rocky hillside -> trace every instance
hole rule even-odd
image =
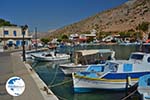
[[[131,29],[135,30],[135,28],[136,26],[144,21],[146,22],[150,22],[150,0],[129,0],[129,1],[122,5],[121,5],[118,7],[102,12],[88,18],[79,22],[75,23],[72,24],[64,27],[60,29],[58,29],[50,34],[48,35],[51,37],[55,36],[59,36],[61,34],[65,34],[78,33],[90,31],[90,30],[95,29],[97,30],[97,34],[98,33],[102,31],[109,32],[115,32],[126,31]]]

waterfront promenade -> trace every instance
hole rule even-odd
[[[0,100],[58,100],[56,96],[49,90],[45,84],[34,71],[29,65],[24,62],[22,62],[19,56],[19,54],[15,53],[12,54],[8,53],[0,53]],[[6,81],[11,77],[14,77],[12,76],[17,76],[22,78],[24,80],[25,84],[25,90],[23,94],[21,96],[15,97],[10,96],[7,92],[5,88]]]

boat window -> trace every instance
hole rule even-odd
[[[133,70],[132,66],[134,65],[131,64],[124,64],[123,67],[123,71],[125,72],[132,71]]]
[[[91,65],[88,69],[87,71],[98,72],[103,72],[104,70],[104,66]]]
[[[148,57],[147,62],[150,63],[150,57]]]
[[[108,63],[109,69],[111,72],[116,72],[118,68],[118,64],[114,63]]]
[[[147,81],[147,85],[150,86],[150,78],[148,78]]]
[[[43,53],[42,56],[45,56],[45,53]]]
[[[94,64],[105,64],[106,62],[106,60],[96,60]]]
[[[47,54],[44,56],[48,57],[49,56],[53,56],[51,54]]]
[[[132,59],[141,60],[143,59],[144,55],[138,54],[132,54],[130,58]]]

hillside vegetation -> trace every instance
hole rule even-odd
[[[123,4],[118,7],[102,12],[99,13],[90,17],[73,24],[63,27],[47,35],[51,38],[58,37],[63,34],[67,35],[75,33],[81,34],[82,33],[89,33],[89,31],[93,29],[97,30],[97,35],[101,35],[104,32],[109,33],[113,33],[129,31],[131,30],[136,32],[139,25],[144,22],[150,22],[150,0],[129,0],[129,1],[124,4]]]

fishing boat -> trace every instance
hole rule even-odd
[[[66,60],[70,59],[70,55],[66,54],[62,54],[56,53],[52,51],[53,52],[47,52],[34,54],[30,55],[33,56],[35,60],[42,61],[55,61]]]
[[[80,72],[74,73],[72,75],[73,79],[73,83],[74,91],[77,92],[90,92],[93,90],[98,89],[115,90],[121,90],[125,89],[126,85],[126,78],[129,77],[131,78],[130,85],[131,86],[135,85],[136,82],[137,84],[139,77],[140,77],[144,75],[150,74],[150,55],[149,53],[139,52],[134,52],[130,54],[129,60],[115,60],[107,62],[108,63],[103,66],[99,67],[101,70],[97,71],[94,70],[94,71],[87,72],[86,69],[84,72]]]
[[[145,75],[139,78],[138,87],[138,91],[143,97],[143,99],[141,100],[150,100],[150,74],[146,75]]]
[[[110,49],[101,49],[97,50],[92,50],[93,53],[91,54],[99,53],[101,58],[103,59],[99,59],[94,62],[95,63],[89,64],[84,65],[86,64],[75,64],[75,63],[61,64],[59,65],[61,69],[64,73],[66,75],[72,74],[74,72],[80,72],[84,71],[87,67],[91,65],[95,65],[96,67],[97,63],[99,67],[100,64],[104,64],[107,62],[105,61],[109,59],[110,60],[114,60],[115,58],[114,59],[115,53],[116,52]],[[109,55],[107,58],[106,60],[106,57],[103,56],[106,54],[110,54]],[[91,50],[86,50],[87,53],[87,51],[91,53]],[[85,54],[84,55],[85,57]]]
[[[74,72],[84,71],[87,67],[88,65],[77,64],[73,63],[70,63],[66,64],[61,64],[59,65],[61,69],[64,73],[65,75],[69,75],[73,73]]]

